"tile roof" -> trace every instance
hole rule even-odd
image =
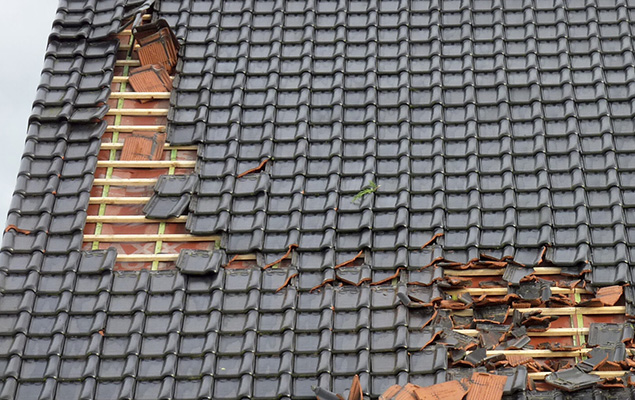
[[[470,378],[484,387],[467,391],[468,398],[565,398],[554,387],[583,397],[631,396],[634,292],[632,288],[633,216],[633,104],[635,3],[624,0],[579,1],[291,0],[62,0],[51,35],[0,255],[0,399],[156,399],[315,398],[316,393],[344,393],[358,374],[360,391],[375,399],[387,390],[410,392],[407,382],[422,386]],[[161,148],[148,159],[169,164],[167,175],[150,171],[156,184],[142,214],[158,225],[161,243],[168,219],[187,218],[177,235],[187,235],[186,244],[169,244],[175,258],[165,271],[122,271],[120,256],[148,255],[115,240],[105,249],[103,235],[86,231],[87,219],[94,216],[97,170],[120,160],[102,158],[102,147],[121,45],[116,33],[138,25],[150,7],[164,34],[143,57],[167,56],[166,67],[172,68],[177,46],[169,47],[173,36],[181,43],[167,118],[169,146],[197,146],[194,160],[165,159]],[[156,256],[161,247],[149,240]]]

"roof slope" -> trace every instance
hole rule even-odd
[[[185,250],[170,271],[116,272],[116,249],[89,250],[81,244],[119,44],[114,35],[150,6],[151,1],[62,0],[31,119],[23,161],[0,253],[0,399],[315,398],[311,385],[342,393],[357,373],[364,393],[376,398],[392,385],[410,382],[423,386],[471,376],[475,366],[486,367],[473,352],[471,360],[459,350],[481,346],[483,355],[508,336],[520,332],[514,345],[510,336],[500,351],[535,346],[544,329],[568,329],[561,357],[574,364],[593,347],[626,343],[622,359],[611,353],[611,364],[616,369],[630,351],[633,332],[628,325],[592,325],[600,322],[622,323],[631,315],[634,291],[611,289],[615,301],[595,320],[578,309],[596,294],[564,276],[583,276],[590,288],[631,283],[635,186],[631,183],[635,158],[633,5],[627,1],[368,1],[162,0],[155,4],[154,18],[166,19],[182,43],[168,118],[168,140],[173,145],[198,145],[195,177],[163,178],[147,210],[150,218],[172,217],[188,209],[186,229],[194,235],[222,235],[221,249]],[[530,367],[519,363],[498,373],[509,376],[503,393],[510,398],[556,398],[563,393],[524,392]],[[602,366],[589,363],[553,377],[564,388],[585,373],[581,396],[601,395],[585,372]],[[257,253],[257,262],[238,269],[229,259]],[[468,283],[460,277],[478,274],[460,268],[476,268],[491,274]],[[539,307],[543,316],[515,314],[512,309]],[[630,395],[630,389],[617,389],[617,395]]]

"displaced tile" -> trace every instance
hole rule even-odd
[[[468,388],[461,382],[454,380],[430,386],[424,388],[418,387],[415,391],[418,400],[462,400],[465,395],[468,391]]]
[[[180,196],[160,196],[156,195],[152,196],[150,200],[144,207],[143,211],[147,218],[158,219],[165,219],[177,217],[183,215],[187,209],[190,202],[191,195],[187,194]]]
[[[149,65],[158,64],[164,67],[170,74],[176,65],[177,59],[177,54],[180,46],[173,32],[165,20],[160,19],[152,23],[141,25],[134,29],[135,38],[139,42],[140,46],[137,52],[142,65]]]
[[[466,400],[501,399],[503,395],[504,389],[508,378],[505,376],[501,376],[478,372],[474,372],[470,378],[469,387]]]
[[[129,82],[134,91],[139,92],[172,92],[172,81],[168,72],[162,65],[146,65],[144,66],[131,69],[129,73]],[[151,99],[141,99],[141,103],[152,101]]]
[[[546,382],[560,389],[570,392],[590,387],[599,382],[601,378],[595,375],[591,375],[584,372],[580,369],[575,367],[569,369],[557,371],[550,374],[545,377],[545,382]]]
[[[121,152],[120,160],[125,161],[139,161],[160,160],[163,154],[163,150],[165,143],[165,133],[155,133],[137,132],[128,137],[124,141],[123,148]]]
[[[588,345],[593,347],[596,346],[615,345],[620,343],[629,342],[633,340],[634,333],[632,324],[627,323],[623,324],[611,323],[591,323],[589,330]]]
[[[179,196],[188,193],[193,193],[198,183],[198,176],[195,174],[191,174],[187,175],[160,175],[154,188],[155,192],[162,196]]]

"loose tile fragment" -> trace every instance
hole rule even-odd
[[[590,387],[601,381],[600,377],[583,372],[580,368],[576,367],[558,371],[550,374],[545,377],[546,382],[560,389],[570,392]]]
[[[470,379],[469,387],[466,400],[488,400],[486,399],[499,400],[502,398],[506,382],[508,378],[505,376],[492,375],[487,373],[475,372]]]
[[[468,390],[461,381],[450,381],[422,388],[420,387],[414,390],[418,400],[462,400]]]

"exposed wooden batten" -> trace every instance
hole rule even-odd
[[[91,197],[88,204],[100,204],[123,205],[134,205],[143,204],[147,203],[150,199],[150,197]]]
[[[104,223],[115,224],[138,223],[142,223],[146,224],[153,223],[159,223],[163,222],[170,223],[185,223],[188,217],[184,216],[163,220],[155,220],[149,219],[144,216],[138,215],[128,215],[124,216],[114,215],[115,216],[107,215],[101,216],[87,216],[86,223]]]
[[[165,132],[166,128],[165,125],[118,125],[116,126],[112,125],[108,125],[106,129],[107,132],[111,132],[115,131],[120,132],[146,131],[157,132]]]
[[[531,337],[555,337],[564,336],[581,335],[585,335],[589,333],[589,328],[550,328],[545,331],[537,332],[528,331],[527,335]],[[477,337],[479,332],[477,329],[454,329],[454,331],[468,336]]]
[[[164,146],[164,150],[168,150],[189,151],[197,151],[199,147],[195,146],[174,146],[167,144]],[[119,150],[123,148],[123,143],[119,142],[120,143],[101,143],[101,150]]]
[[[123,109],[125,108],[118,109],[110,109],[106,115],[111,116],[119,115],[126,116],[167,116],[168,112],[168,109]]]
[[[121,83],[128,82],[129,78],[130,77],[124,76],[114,76],[112,82],[115,83]],[[171,75],[170,79],[173,80],[175,79]]]
[[[102,186],[106,185],[115,186],[153,186],[157,181],[156,179],[152,179],[95,179],[93,183],[94,186]]]
[[[110,97],[112,99],[132,99],[137,100],[135,99],[148,100],[156,100],[169,99],[171,94],[172,93],[166,92],[113,92]]]
[[[501,287],[503,288],[469,288],[454,290],[445,290],[445,292],[451,295],[461,295],[459,294],[467,293],[473,296],[487,295],[498,296],[503,296],[509,294],[508,288]],[[582,288],[573,288],[575,289],[566,288],[552,287],[551,290],[552,294],[591,294],[592,292]]]
[[[574,315],[603,315],[624,314],[627,309],[623,306],[608,306],[604,307],[567,307],[545,308],[541,307],[525,308],[513,308],[520,312],[525,312],[540,311],[542,316],[551,316]],[[474,311],[470,309],[467,310],[456,311],[452,313],[459,316],[472,316]]]
[[[134,67],[139,66],[141,65],[139,61],[137,60],[118,60],[115,62],[115,66],[118,67],[130,66]]]
[[[499,269],[466,269],[462,270],[444,269],[444,274],[448,276],[457,276],[461,277],[476,276],[501,276],[504,274],[505,268]],[[534,275],[556,275],[561,273],[561,269],[556,267],[538,267],[534,268]]]
[[[115,161],[103,160],[97,162],[97,168],[102,167],[109,168],[107,167],[120,168],[168,168],[172,167],[177,168],[194,168],[196,165],[196,161],[177,160],[173,161],[169,160],[147,161]]]
[[[158,241],[181,242],[215,242],[220,240],[220,236],[216,235],[212,236],[198,236],[187,234],[102,234],[98,235],[84,235],[84,242],[149,242]],[[162,220],[158,220],[158,222],[165,222]]]

